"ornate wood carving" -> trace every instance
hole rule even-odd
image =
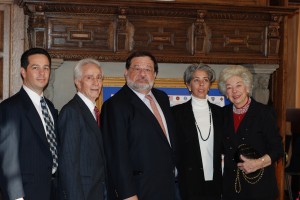
[[[4,99],[3,98],[3,58],[0,57],[0,100]]]
[[[53,57],[68,60],[76,60],[86,57],[92,57],[100,60],[111,61],[124,61],[130,52],[139,49],[148,50],[155,54],[159,62],[179,62],[186,63],[195,62],[218,63],[259,63],[264,64],[279,63],[279,49],[282,39],[279,33],[283,17],[292,12],[293,9],[269,7],[248,7],[221,5],[215,5],[196,3],[145,2],[126,2],[112,1],[108,2],[100,1],[89,3],[77,0],[74,4],[55,0],[51,2],[24,0],[20,2],[29,18],[29,25],[28,32],[31,46],[35,46],[47,48]]]
[[[1,55],[4,50],[4,11],[0,11],[0,100],[4,99],[3,98],[3,55]]]
[[[4,11],[0,11],[0,52],[3,52],[4,48]]]

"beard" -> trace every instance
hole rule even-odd
[[[140,78],[142,79],[146,82],[142,83],[139,83],[136,81],[131,80],[128,76],[126,76],[126,80],[128,87],[129,87],[134,90],[141,93],[148,93],[152,88],[154,84],[154,81],[149,81],[149,80],[145,78]]]

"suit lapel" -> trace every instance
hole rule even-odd
[[[74,99],[77,103],[78,104],[82,114],[82,116],[84,119],[86,123],[93,131],[89,132],[89,134],[91,134],[94,139],[93,141],[97,140],[97,145],[95,145],[95,146],[99,147],[101,152],[103,151],[102,148],[102,142],[100,128],[99,128],[97,123],[94,117],[89,109],[82,99],[76,94],[74,97]]]
[[[22,99],[23,105],[24,110],[26,110],[26,115],[28,119],[28,122],[31,123],[32,126],[35,131],[42,141],[45,146],[49,147],[49,144],[47,140],[45,130],[41,119],[37,111],[30,98],[23,88],[20,91],[20,95]]]
[[[220,144],[222,144],[222,139],[223,135],[221,134],[222,132],[222,124],[220,121],[222,116],[218,114],[220,114],[210,102],[208,102],[211,108],[213,119],[214,135],[214,168],[217,169],[219,168],[219,161],[220,157],[215,156],[215,155],[219,155],[218,154],[217,152],[221,152],[221,149]]]
[[[143,101],[126,85],[124,87],[125,91],[130,99],[131,104],[144,114],[149,121],[149,123],[153,124],[153,126],[156,131],[155,132],[160,135],[158,136],[161,137],[170,147],[170,145],[167,139],[164,134],[163,130],[161,128],[159,123],[156,118],[151,111]],[[164,109],[160,101],[158,96],[153,93],[154,97],[155,95],[156,100],[159,104],[164,114],[164,116],[165,114]],[[167,125],[168,123],[166,116],[165,116],[166,119]]]
[[[200,151],[200,147],[198,134],[195,123],[195,117],[192,109],[191,100],[190,100],[184,105],[186,105],[183,112],[184,112],[184,126],[185,126],[187,130],[186,133],[188,137],[188,140],[192,142],[191,143],[193,147],[195,152],[201,152]],[[202,163],[202,160],[201,153],[197,153],[199,161]]]

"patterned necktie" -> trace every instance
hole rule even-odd
[[[97,123],[99,128],[100,126],[100,111],[99,110],[95,105],[94,110],[95,114]]]
[[[45,99],[42,96],[40,102],[41,102],[42,114],[45,122],[47,135],[46,133],[47,140],[50,146],[50,150],[52,155],[53,163],[52,167],[52,171],[54,171],[56,170],[58,166],[57,147],[56,136],[54,132],[54,124],[50,115],[49,114],[46,103]]]
[[[146,95],[145,97],[149,100],[151,108],[152,108],[153,113],[160,125],[166,137],[166,131],[164,126],[163,123],[161,116],[156,105],[156,104],[153,99],[150,95]]]

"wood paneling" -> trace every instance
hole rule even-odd
[[[299,86],[297,86],[299,82],[299,78],[297,74],[299,73],[298,62],[299,52],[298,48],[299,44],[299,31],[295,31],[299,29],[299,15],[298,13],[289,18],[288,21],[289,30],[288,28],[288,39],[289,37],[288,46],[288,55],[287,76],[287,95],[287,107],[290,108],[295,108],[297,103],[296,101],[297,95],[298,94],[299,96]],[[299,102],[297,106],[300,106]]]
[[[0,99],[1,101],[3,98],[3,56],[2,57],[1,54],[3,55],[4,46],[4,11],[0,11]]]
[[[0,58],[0,98],[2,101],[3,97],[3,58]]]
[[[0,11],[0,52],[3,52],[4,40],[4,11]]]
[[[31,46],[47,48],[52,57],[67,60],[76,60],[87,57],[92,57],[99,60],[110,61],[124,61],[130,52],[140,49],[149,50],[156,56],[159,62],[182,63],[202,62],[206,63],[259,64],[280,64],[279,46],[282,38],[279,33],[284,16],[288,15],[293,9],[274,7],[259,7],[224,5],[214,5],[201,3],[165,2],[124,2],[114,1],[104,2],[84,1],[71,4],[61,1],[51,1],[51,2],[23,0],[20,4],[24,6],[25,12],[29,17],[29,42]]]

